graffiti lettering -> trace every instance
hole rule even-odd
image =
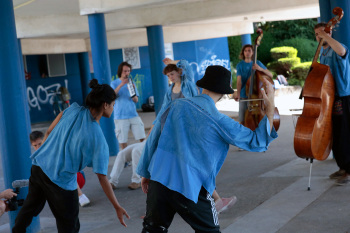
[[[54,100],[53,99],[54,96],[61,86],[61,84],[58,83],[47,86],[46,88],[41,85],[38,85],[35,93],[32,87],[27,87],[27,96],[30,109],[31,108],[37,108],[40,112],[41,110],[41,105],[49,103],[51,105],[52,105]],[[66,88],[68,88],[68,80],[64,80]]]
[[[230,65],[229,60],[225,59],[216,59],[217,55],[212,55],[211,58],[211,60],[205,60],[200,63],[200,65],[199,65],[195,62],[191,62],[190,65],[194,65],[196,70],[200,76],[204,75],[206,68],[211,65],[219,65],[224,67],[229,70],[230,70]]]

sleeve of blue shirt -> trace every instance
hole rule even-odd
[[[160,121],[157,121],[154,126],[148,138],[143,151],[136,170],[137,174],[141,176],[149,179],[150,178],[150,174],[148,170],[149,165],[154,154],[157,148],[161,132],[161,126]]]
[[[267,69],[265,65],[258,60],[257,59],[257,64],[262,68],[265,70]]]
[[[270,125],[266,114],[262,120],[261,120],[257,129],[253,131],[246,127],[233,120],[229,117],[225,116],[223,118],[220,122],[220,126],[222,130],[222,135],[225,140],[230,144],[234,145],[245,150],[259,152],[267,150],[270,143],[271,142],[278,137],[277,133],[274,128],[274,126],[270,132]]]
[[[101,129],[97,129],[98,125],[96,131],[93,135],[92,143],[94,144],[92,151],[86,152],[91,154],[89,155],[92,156],[92,162],[91,166],[93,167],[93,171],[98,174],[100,174],[107,175],[109,159],[109,149],[106,141]]]
[[[236,68],[237,72],[237,76],[242,76],[241,72],[242,74],[241,69],[241,63],[238,63],[237,67]]]
[[[181,68],[182,70],[182,81],[185,82],[189,81],[190,82],[194,82],[194,76],[193,71],[189,64],[187,60],[182,59],[177,63],[177,67]]]

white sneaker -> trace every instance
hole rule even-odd
[[[85,194],[81,194],[83,195],[79,196],[79,202],[81,207],[84,207],[90,204],[90,200],[87,198]]]

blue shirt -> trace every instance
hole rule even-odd
[[[81,171],[87,166],[92,166],[95,173],[107,175],[109,156],[109,148],[99,124],[94,119],[88,109],[77,104],[73,103],[70,107],[65,110],[60,120],[54,128],[42,146],[31,156],[32,164],[40,167],[53,183],[66,190],[73,190],[77,189],[77,172]]]
[[[253,64],[253,60],[249,63],[248,63],[243,60],[244,61],[242,61],[238,63],[236,68],[237,70],[237,76],[241,76],[241,80],[242,84],[240,94],[240,98],[248,98],[246,94],[246,84],[248,79],[250,78]],[[262,68],[266,70],[267,68],[259,61],[257,61],[257,64]]]
[[[350,83],[349,60],[349,54],[348,49],[345,45],[341,44],[346,50],[346,54],[342,57],[337,54],[330,46],[325,50],[322,48],[321,52],[320,63],[329,66],[336,85],[336,95],[341,97],[344,96],[349,96],[350,94]]]
[[[197,203],[200,190],[202,186],[211,194],[215,188],[215,178],[219,171],[226,157],[230,144],[234,145],[243,149],[251,151],[265,151],[272,140],[278,136],[274,129],[270,132],[269,122],[266,116],[261,120],[258,128],[254,131],[248,129],[229,117],[221,113],[216,109],[214,101],[207,95],[203,94],[195,97],[180,99],[173,101],[160,119],[155,125],[147,141],[142,155],[138,163],[137,173],[146,178],[159,182],[170,189],[180,193],[189,199]]]
[[[195,96],[199,95],[198,90],[194,82],[194,76],[193,71],[191,67],[187,61],[182,59],[177,63],[177,67],[181,68],[182,69],[181,82],[181,91],[184,97],[187,98]],[[164,97],[161,109],[157,115],[157,117],[153,124],[154,125],[158,117],[161,116],[172,100],[171,95],[172,97],[172,91],[174,84],[172,84],[168,89]]]
[[[118,96],[115,102],[114,111],[114,119],[128,119],[133,118],[138,116],[136,109],[136,105],[133,101],[128,90],[127,85],[126,83],[123,87],[121,87],[118,93]],[[113,89],[117,88],[121,82],[121,78],[116,80],[112,81],[110,85]],[[136,95],[139,96],[139,94],[137,89],[135,86]]]

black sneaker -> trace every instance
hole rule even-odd
[[[342,186],[347,184],[350,183],[350,175],[348,174],[347,174],[342,177],[338,179],[337,180],[335,183],[337,185]]]
[[[338,179],[343,177],[346,173],[346,171],[342,169],[337,170],[339,171],[333,173],[330,175],[329,176],[330,179]]]

